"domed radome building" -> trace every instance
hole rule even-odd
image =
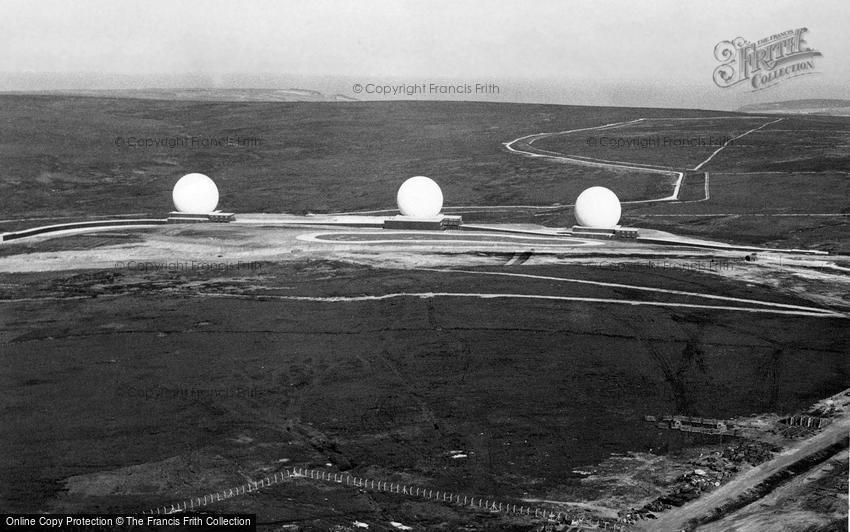
[[[451,216],[442,214],[443,196],[441,189],[435,181],[425,176],[415,176],[406,180],[399,188],[397,194],[397,204],[400,215],[386,219],[383,225],[385,229],[439,230],[456,228],[461,225],[463,219],[459,216]]]
[[[614,192],[607,188],[599,186],[594,186],[585,190],[577,197],[574,208],[574,215],[576,222],[572,229],[572,235],[599,238],[637,238],[637,229],[622,227],[619,223],[622,212],[621,202]]]
[[[227,222],[232,221],[234,217],[233,213],[226,213],[216,210],[219,200],[219,191],[214,181],[204,174],[196,173],[189,173],[180,178],[174,186],[172,192],[172,200],[176,210],[171,212],[168,218],[168,223],[215,222]]]

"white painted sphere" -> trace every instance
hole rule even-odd
[[[208,213],[215,210],[219,200],[219,193],[217,187],[213,181],[205,175],[198,173],[192,173],[182,176],[175,185],[172,194],[174,205],[179,212],[188,213]]]
[[[617,196],[609,189],[599,186],[594,186],[583,191],[576,200],[574,212],[577,224],[582,226],[598,228],[612,228],[618,224],[621,214],[621,205]]]
[[[408,179],[400,186],[397,195],[397,205],[402,215],[419,218],[430,218],[439,215],[443,204],[443,196],[439,185],[430,178],[423,176],[416,176]]]

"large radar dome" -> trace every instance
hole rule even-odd
[[[208,213],[214,211],[219,201],[219,193],[217,187],[213,181],[205,175],[198,173],[190,173],[180,178],[174,187],[172,196],[175,207],[179,212],[186,213]]]
[[[577,224],[583,226],[597,228],[612,228],[618,224],[621,214],[621,206],[618,197],[610,190],[604,187],[594,186],[583,191],[576,200],[574,212]]]
[[[416,176],[408,179],[402,184],[397,193],[397,203],[401,215],[419,218],[432,218],[440,214],[443,202],[443,196],[440,187],[434,180],[424,176]]]

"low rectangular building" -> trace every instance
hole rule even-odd
[[[406,216],[397,216],[385,219],[383,225],[383,229],[398,230],[435,230],[458,229],[462,223],[462,216],[456,216],[440,215],[432,218],[417,218]]]
[[[606,228],[602,228],[574,225],[571,230],[572,236],[579,236],[587,238],[608,239],[614,238],[623,239],[634,239],[638,237],[638,229],[629,227],[618,226]]]
[[[227,223],[234,220],[234,213],[227,213],[216,211],[209,213],[186,213],[174,211],[168,214],[167,223],[206,223],[210,222],[221,223]]]

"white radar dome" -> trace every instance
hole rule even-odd
[[[431,218],[439,215],[443,204],[443,196],[439,185],[430,178],[423,176],[416,176],[408,179],[400,186],[397,195],[397,205],[402,215],[419,218]]]
[[[621,205],[617,196],[610,190],[604,187],[594,186],[583,191],[576,200],[574,212],[577,224],[581,226],[600,228],[612,228],[618,224],[621,214]]]
[[[175,185],[172,194],[174,205],[179,212],[188,213],[208,213],[215,210],[219,200],[219,193],[217,187],[213,181],[205,175],[198,173],[192,173],[182,176]]]

